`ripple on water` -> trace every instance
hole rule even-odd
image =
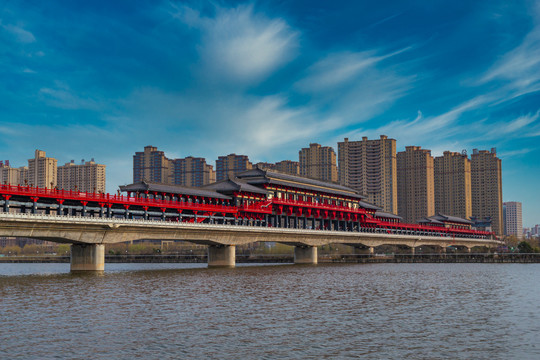
[[[0,264],[0,343],[1,356],[9,359],[78,358],[110,359],[217,358],[229,359],[248,358],[272,359],[283,358],[348,358],[352,357],[422,359],[483,359],[534,358],[540,356],[540,349],[535,345],[540,328],[540,316],[536,310],[540,292],[536,285],[540,276],[540,265],[498,264],[397,264],[290,266],[248,266],[231,269],[206,269],[204,264],[108,264],[106,272],[100,275],[71,275],[67,264]]]

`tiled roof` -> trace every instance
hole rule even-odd
[[[469,225],[473,223],[469,220],[457,217],[451,216],[446,215],[438,213],[438,214],[431,217],[432,218],[440,221],[447,222],[459,223],[463,224],[467,224]]]
[[[383,209],[373,204],[362,201],[360,201],[359,204],[362,207],[366,209],[375,210],[381,210]]]
[[[207,189],[211,189],[215,191],[222,192],[229,192],[236,191],[256,193],[267,195],[267,190],[249,184],[244,180],[236,178],[231,178],[223,180],[207,185],[202,188]]]
[[[274,184],[295,187],[303,189],[334,194],[338,195],[347,196],[360,199],[364,197],[355,190],[341,185],[326,182],[314,179],[276,172],[257,168],[238,174],[237,177],[253,185],[262,184]]]
[[[420,220],[419,219],[418,223],[423,224],[430,224],[443,225],[445,224],[441,221],[431,218],[424,218]]]
[[[120,191],[139,192],[146,192],[144,191],[154,192],[185,195],[207,197],[214,198],[227,199],[231,199],[231,197],[224,195],[212,190],[205,190],[207,189],[189,187],[177,185],[170,185],[157,183],[143,182],[145,181],[141,182],[122,186],[120,186]]]
[[[397,215],[381,211],[376,211],[374,215],[374,216],[384,218],[389,218],[394,219],[403,220],[403,218]]]

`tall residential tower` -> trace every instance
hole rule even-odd
[[[84,192],[106,193],[106,165],[98,164],[93,160],[85,162],[84,159],[80,165],[75,164],[73,160],[71,162],[57,168],[57,183],[59,189],[70,190],[76,190]]]
[[[197,158],[191,156],[184,158],[172,160],[173,166],[173,183],[177,185],[196,187],[200,187],[215,182],[216,176],[212,165],[208,165],[205,158]]]
[[[30,185],[42,188],[55,188],[57,184],[57,160],[54,158],[46,157],[45,151],[35,150],[35,157],[28,160],[28,183]]]
[[[387,212],[397,214],[398,210],[397,189],[397,171],[396,148],[396,140],[392,139],[388,139],[386,135],[381,135],[379,140],[370,140],[366,137],[362,137],[362,141],[350,141],[346,138],[338,144],[339,181],[343,185],[354,189],[367,196],[366,200],[382,208]]]
[[[244,155],[237,155],[233,153],[226,156],[220,156],[216,162],[216,181],[226,180],[229,176],[233,177],[242,172],[253,169],[252,163],[249,160],[248,156]]]
[[[165,155],[163,151],[158,151],[156,147],[150,146],[146,146],[143,152],[136,152],[133,158],[133,183],[144,181],[159,183],[170,184],[172,183],[171,178],[171,173],[172,167],[171,162]]]
[[[522,202],[503,202],[503,211],[505,226],[505,235],[511,235],[515,236],[519,239],[523,238],[522,208]]]
[[[482,219],[490,216],[492,223],[492,229],[495,233],[500,235],[504,234],[504,226],[502,202],[502,171],[501,160],[497,157],[495,147],[490,150],[492,151],[474,149],[471,158],[471,180],[472,202],[472,216]]]
[[[300,174],[301,176],[324,181],[336,183],[338,179],[336,159],[336,155],[333,148],[327,146],[323,147],[319,144],[315,143],[311,143],[309,148],[302,148],[299,152],[299,160]]]
[[[466,219],[470,218],[472,214],[471,175],[471,163],[466,154],[455,152],[445,151],[442,157],[435,157],[434,162],[435,207],[435,212]]]
[[[423,218],[431,216],[435,214],[434,198],[434,161],[430,150],[421,149],[419,146],[407,146],[406,151],[397,153],[397,170],[398,192],[398,215],[402,217],[405,222],[414,223]]]

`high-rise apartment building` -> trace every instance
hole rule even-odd
[[[434,158],[434,174],[435,196],[435,212],[466,219],[470,218],[472,214],[471,175],[471,163],[466,154],[455,152],[445,151],[443,156]]]
[[[272,163],[264,162],[260,162],[255,164],[255,167],[260,169],[267,170],[275,171],[276,169],[276,164]]]
[[[519,239],[523,238],[522,208],[522,202],[503,202],[503,212],[505,227],[505,235],[511,236],[511,235],[515,236]]]
[[[392,139],[388,139],[386,135],[381,135],[379,140],[370,140],[366,137],[362,137],[362,141],[350,141],[346,138],[341,142],[338,143],[338,152],[339,180],[342,185],[353,188],[366,196],[366,200],[382,208],[387,212],[397,214],[398,210],[397,187],[397,171],[396,148],[396,140]]]
[[[29,185],[28,176],[28,167],[21,167],[17,168],[11,167],[8,160],[4,161],[6,162],[0,161],[0,180],[1,184],[12,185]]]
[[[252,163],[249,160],[248,156],[244,155],[230,154],[226,156],[220,156],[216,162],[216,181],[226,180],[229,176],[233,177],[242,172],[253,169]]]
[[[158,151],[156,147],[150,146],[146,146],[143,152],[136,152],[133,158],[133,183],[138,182],[145,181],[158,183],[171,184],[172,182],[172,166],[171,161],[165,155],[163,151]]]
[[[275,170],[276,170],[280,172],[298,176],[300,173],[299,162],[288,160],[282,160],[284,161],[277,162],[275,165]]]
[[[42,188],[54,188],[57,184],[57,160],[54,158],[46,157],[45,151],[35,150],[35,158],[28,160],[28,183],[30,185]]]
[[[298,176],[300,173],[299,166],[299,162],[288,160],[284,160],[273,164],[275,163],[261,162],[257,163],[255,167],[266,170],[277,171],[279,172]]]
[[[336,160],[336,155],[334,149],[331,147],[326,146],[324,147],[316,143],[311,143],[309,148],[302,148],[299,152],[299,160],[300,176],[336,183],[338,179]]]
[[[398,192],[398,215],[402,217],[405,222],[413,223],[435,214],[434,197],[434,161],[430,150],[421,149],[419,146],[407,146],[406,151],[397,153],[397,170]]]
[[[177,159],[172,160],[173,168],[173,183],[177,185],[200,187],[215,182],[216,176],[212,165],[208,165],[205,158],[197,158],[189,156],[185,158]]]
[[[500,235],[504,234],[504,225],[502,203],[502,171],[501,160],[497,157],[495,147],[491,151],[474,149],[471,158],[471,181],[472,203],[472,216],[482,219],[487,217],[491,218],[492,229],[495,233]]]
[[[86,162],[83,159],[82,164],[77,165],[73,160],[69,163],[58,167],[57,172],[57,186],[59,189],[70,190],[75,190],[83,192],[87,192],[106,193],[106,165],[98,164],[93,160]]]

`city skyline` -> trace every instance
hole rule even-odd
[[[295,160],[297,151],[312,142],[337,149],[337,143],[347,137],[352,141],[386,135],[397,140],[397,152],[408,146],[420,146],[440,157],[445,150],[454,151],[495,148],[503,163],[503,201],[522,201],[525,227],[538,223],[540,200],[534,184],[540,173],[538,164],[540,128],[538,98],[540,83],[540,9],[532,0],[514,3],[479,1],[469,5],[444,2],[427,7],[421,2],[382,4],[355,2],[323,3],[294,1],[286,3],[257,2],[201,4],[161,2],[156,4],[104,3],[52,3],[6,4],[0,8],[0,41],[3,51],[4,80],[1,85],[0,156],[21,167],[29,157],[27,149],[42,149],[59,159],[99,158],[108,166],[108,192],[115,192],[117,186],[131,182],[132,154],[151,143],[175,158],[195,156],[214,160],[227,153],[247,154],[252,162]]]

